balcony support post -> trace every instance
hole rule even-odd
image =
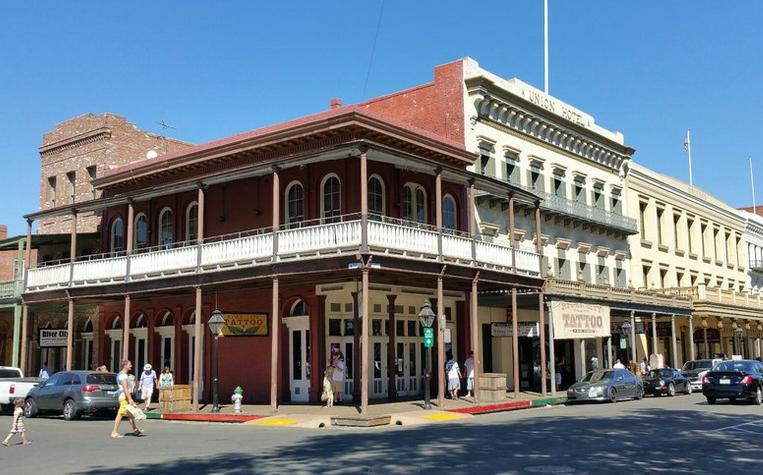
[[[673,368],[680,368],[683,364],[679,365],[679,361],[677,351],[677,342],[675,321],[676,317],[675,314],[671,314],[671,332],[672,354],[672,359],[671,363]]]
[[[279,355],[279,332],[280,328],[279,313],[279,279],[273,276],[272,283],[271,318],[272,333],[271,342],[270,384],[270,395],[271,411],[274,415],[278,409],[278,364],[280,360]],[[274,189],[277,189],[276,184],[274,179]]]
[[[194,411],[199,411],[200,391],[201,386],[200,381],[202,360],[201,362],[202,340],[202,288],[197,286],[195,289],[195,317],[194,326],[193,371],[193,389],[192,406]],[[199,203],[199,212],[202,209]]]
[[[129,294],[126,293],[124,303],[124,320],[122,340],[122,349],[121,360],[125,360],[129,358],[129,349],[130,321],[131,307],[130,309],[131,302],[131,298]]]
[[[361,414],[366,415],[368,410],[369,388],[369,353],[370,349],[369,326],[369,263],[364,261],[362,271],[362,286],[360,316],[361,320],[361,376],[360,380],[361,386],[360,390]]]
[[[549,325],[548,323],[549,343],[549,359],[550,379],[551,393],[553,397],[557,390],[556,381],[556,366],[554,342],[554,317],[552,311],[551,305],[549,305],[548,317]]]
[[[478,281],[479,275],[478,273],[472,281],[471,292],[469,296],[470,302],[470,317],[471,329],[470,334],[474,365],[474,383],[473,392],[475,405],[478,401],[479,395],[479,380],[482,373],[481,356],[482,352],[479,346],[479,331],[480,327],[479,320],[478,289]]]
[[[517,272],[516,257],[515,225],[515,202],[514,191],[510,191],[508,195],[509,199],[508,220],[509,218],[509,239],[511,248],[512,258],[512,270],[515,274]]]
[[[442,207],[443,203],[442,194],[442,170],[439,166],[436,170],[435,181],[435,213],[436,219],[435,223],[438,235],[438,260],[443,261],[443,228],[442,230],[443,222],[443,211]]]
[[[691,361],[695,360],[695,349],[694,334],[693,319],[691,315],[688,316],[689,334],[689,353]]]
[[[74,300],[69,297],[68,302],[67,334],[66,358],[65,365],[66,371],[72,371],[73,354],[74,330]]]
[[[638,362],[636,347],[636,339],[635,316],[635,311],[631,311],[630,314],[631,331],[630,334],[632,357],[632,362]]]
[[[134,205],[132,200],[128,201],[127,218],[126,255],[126,271],[125,282],[129,281],[130,273],[130,259],[134,249],[134,243],[135,239],[134,234]]]
[[[475,188],[474,181],[472,178],[469,182],[468,191],[467,209],[468,225],[468,230],[471,241],[472,262],[475,267],[477,262],[476,257],[476,241],[477,235],[475,209]]]
[[[72,213],[72,221],[70,231],[70,263],[72,264],[76,261],[77,239],[77,212],[75,209]]]
[[[205,238],[205,191],[203,183],[198,183],[197,200],[197,274],[201,269],[202,259],[202,245]]]
[[[438,400],[438,409],[443,410],[444,404],[446,379],[444,370],[446,361],[445,362],[444,338],[446,323],[444,308],[443,277],[441,272],[437,279],[436,285],[437,311],[437,364],[438,384],[437,398]]]
[[[541,240],[541,218],[540,201],[535,201],[535,216],[536,238],[536,250],[538,254],[539,264],[539,276],[543,276],[543,246]]]
[[[541,392],[545,397],[547,394],[547,384],[546,382],[547,374],[545,336],[545,307],[544,294],[542,291],[538,293],[539,319],[540,354],[541,376]]]
[[[368,252],[368,184],[367,161],[367,156],[368,146],[361,146],[360,151],[360,185],[361,223],[361,252]]]
[[[657,315],[653,311],[652,316],[652,354],[656,355],[658,351],[657,346],[658,346],[657,329],[657,323],[656,325]]]
[[[12,356],[11,362],[12,361],[11,365],[15,367],[19,367],[19,356],[21,337],[21,322],[22,306],[18,304],[14,304],[13,307],[14,312],[13,327]]]
[[[22,306],[21,337],[20,342],[20,362],[19,366],[25,376],[27,375],[28,365],[28,348],[29,316],[29,306],[25,302]]]
[[[387,294],[388,306],[387,305],[388,320],[388,347],[387,358],[388,398],[392,401],[397,400],[396,381],[396,361],[395,357],[396,347],[396,323],[395,319],[396,315],[395,309],[395,305],[397,294]]]
[[[278,258],[278,231],[280,224],[280,182],[279,169],[274,166],[272,176],[272,230],[273,234],[272,243],[273,249],[272,262],[276,262]]]
[[[514,396],[515,400],[519,399],[520,392],[519,371],[519,365],[518,316],[517,293],[517,288],[512,286],[511,291],[512,319],[512,354],[513,382]]]

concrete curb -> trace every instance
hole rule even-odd
[[[157,420],[177,421],[198,422],[233,423],[244,423],[264,418],[266,416],[251,415],[229,414],[164,414],[156,412],[150,412],[146,414],[146,419]]]
[[[568,399],[564,396],[551,397],[532,400],[511,402],[488,405],[454,409],[449,410],[448,412],[477,415],[511,411],[516,410],[564,404]]]

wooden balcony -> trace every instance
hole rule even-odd
[[[135,251],[79,257],[73,262],[54,263],[28,270],[25,291],[32,292],[66,288],[106,285],[114,283],[140,281],[187,274],[201,274],[236,268],[259,266],[288,261],[317,259],[344,254],[381,254],[422,261],[446,263],[512,274],[540,276],[540,258],[536,253],[488,242],[457,231],[438,229],[428,225],[379,216],[362,217],[358,215],[336,217],[336,222],[306,222],[287,226],[276,231],[267,228],[208,238],[201,242],[188,242]]]
[[[608,301],[621,302],[642,305],[656,305],[668,307],[676,307],[688,309],[692,307],[692,297],[679,293],[672,294],[654,290],[646,290],[631,288],[614,287],[605,285],[587,283],[582,281],[572,281],[553,279],[546,279],[543,290],[548,294],[564,295]]]

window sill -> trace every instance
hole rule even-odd
[[[692,259],[696,260],[698,257],[697,253],[689,252],[689,258]]]
[[[652,248],[653,244],[652,242],[644,239],[642,239],[641,242],[642,247],[651,248]]]
[[[728,263],[727,266],[727,268],[732,269],[734,269],[736,266],[732,263]]]
[[[676,249],[674,252],[677,256],[684,257],[685,255],[685,251],[680,249]]]
[[[707,263],[711,263],[713,261],[708,257],[704,257],[702,258],[703,262]]]
[[[723,261],[719,260],[715,260],[715,264],[718,266],[723,266]]]
[[[658,249],[663,252],[668,252],[669,248],[670,247],[664,244],[658,244]]]

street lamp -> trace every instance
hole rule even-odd
[[[418,315],[421,324],[424,329],[424,345],[426,349],[426,372],[425,395],[425,400],[424,409],[429,410],[432,408],[430,398],[430,390],[432,367],[432,356],[433,336],[432,325],[436,314],[432,311],[430,302],[428,300],[424,302]]]
[[[734,354],[743,354],[742,347],[742,339],[744,332],[742,328],[735,323],[734,335],[735,337],[735,349]]]
[[[213,403],[212,412],[216,413],[220,411],[218,396],[218,343],[219,335],[225,325],[225,321],[220,310],[214,310],[211,315],[207,323],[210,330],[214,336],[213,349]]]
[[[626,359],[630,359],[629,357],[627,347],[628,349],[628,337],[629,337],[632,330],[632,328],[631,324],[629,320],[625,320],[621,326],[621,329],[623,334],[626,338]],[[635,354],[633,359],[634,361],[635,359]]]

